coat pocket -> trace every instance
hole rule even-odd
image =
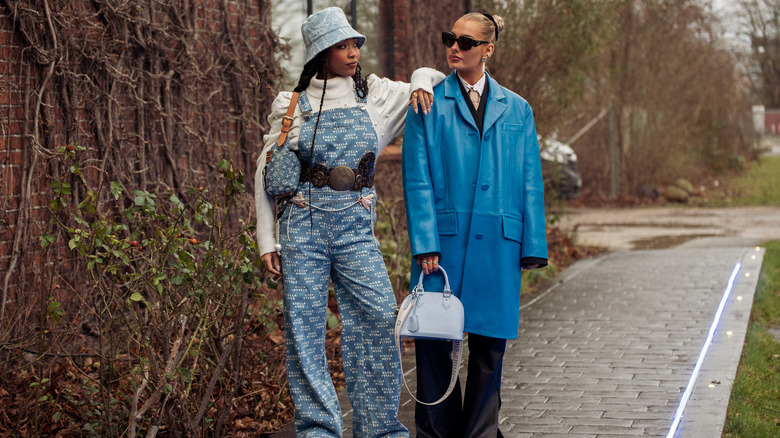
[[[437,220],[439,235],[449,236],[450,235],[456,235],[458,227],[457,214],[455,213],[437,213]]]
[[[502,216],[502,228],[504,237],[522,244],[523,232],[523,223],[522,219],[515,218],[506,216]]]
[[[502,129],[506,131],[523,131],[524,129],[524,125],[520,123],[521,124],[515,123],[505,123],[502,125]]]

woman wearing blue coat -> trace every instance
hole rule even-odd
[[[452,288],[465,307],[465,330],[469,335],[468,376],[463,401],[458,387],[442,404],[434,406],[417,405],[415,421],[418,437],[502,437],[498,429],[501,371],[506,339],[515,339],[518,335],[521,270],[546,266],[547,254],[543,188],[539,149],[532,110],[524,99],[500,85],[484,71],[485,62],[493,53],[499,33],[503,28],[503,18],[488,14],[470,13],[457,20],[451,31],[442,34],[449,66],[455,71],[434,89],[434,103],[426,117],[408,111],[403,147],[403,175],[408,227],[413,256],[417,263],[413,265],[411,278],[437,271],[439,263],[446,268]],[[418,398],[425,401],[437,400],[448,388],[451,365],[449,341],[416,341]],[[443,290],[443,276],[436,274],[425,278],[426,290]]]

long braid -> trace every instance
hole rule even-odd
[[[322,90],[322,94],[320,98],[320,104],[317,117],[315,124],[311,146],[311,155],[310,166],[312,166],[315,159],[315,149],[314,149],[318,127],[323,106],[327,84],[328,74],[327,76],[328,66],[328,60],[326,56],[322,63],[322,70],[324,79],[323,84]]]
[[[323,56],[322,59],[320,72],[324,78],[323,82],[322,93],[320,99],[320,103],[314,129],[312,140],[310,148],[309,175],[313,175],[313,170],[315,158],[315,145],[319,122],[324,102],[326,89],[327,89],[328,69],[328,60],[327,56]],[[309,178],[309,188],[308,192],[309,200],[308,200],[310,212],[310,232],[313,231],[313,216],[311,206],[311,192],[312,178]]]
[[[362,70],[360,64],[357,65],[356,73],[352,76],[356,93],[360,98],[366,98],[369,92],[367,79],[363,78],[361,74]]]
[[[311,79],[321,72],[324,60],[326,59],[326,52],[322,52],[310,61],[304,65],[298,84],[293,90],[297,92],[303,92],[309,86]]]

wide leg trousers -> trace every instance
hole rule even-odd
[[[506,340],[468,333],[468,366],[465,392],[461,398],[460,380],[451,395],[441,403],[434,406],[416,405],[415,414],[415,423],[418,438],[498,438],[503,436],[498,428],[498,414],[501,403],[500,390],[503,359],[506,346]],[[450,357],[451,343],[447,341],[427,340],[415,340],[417,368],[418,399],[425,401],[436,400],[444,394],[448,386],[452,364]]]
[[[373,231],[374,214],[373,197],[364,198],[362,203],[356,202],[359,192],[335,192],[324,189],[312,191],[311,205],[289,205],[280,220],[280,235],[284,291],[285,336],[288,378],[295,409],[295,429],[298,437],[340,437],[342,433],[342,417],[337,396],[329,374],[325,352],[326,318],[329,278],[333,284],[343,326],[341,344],[347,390],[353,410],[353,436],[358,437],[408,437],[408,431],[398,419],[397,413],[400,396],[400,367],[392,336],[395,319],[396,302],[381,253]],[[369,195],[373,190],[364,189],[364,195]]]

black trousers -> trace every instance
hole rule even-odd
[[[503,437],[498,427],[498,414],[501,403],[500,396],[500,388],[503,359],[506,347],[506,340],[488,337],[470,333],[468,337],[468,365],[465,394],[461,397],[460,380],[448,399],[435,406],[427,406],[417,403],[415,410],[415,423],[418,438],[499,438]],[[415,345],[417,365],[417,398],[427,402],[436,400],[444,394],[448,386],[452,367],[452,362],[450,358],[451,343],[447,341],[416,340]]]

